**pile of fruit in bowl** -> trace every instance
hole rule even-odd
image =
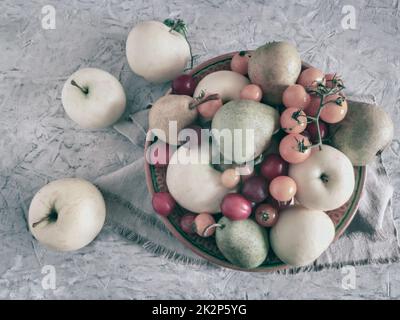
[[[174,234],[193,250],[214,263],[237,269],[262,271],[291,266],[300,267],[313,263],[345,229],[355,214],[365,179],[365,165],[373,161],[374,155],[390,143],[393,128],[390,120],[382,108],[348,100],[343,92],[345,88],[342,78],[336,73],[327,73],[303,63],[295,47],[287,42],[270,42],[253,51],[243,51],[221,56],[204,63],[190,72],[176,77],[169,92],[155,102],[149,112],[149,130],[145,153],[147,161],[146,170],[153,207]]]

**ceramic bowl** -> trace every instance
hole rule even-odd
[[[267,258],[262,265],[254,269],[243,269],[230,263],[222,254],[217,247],[215,241],[215,237],[203,238],[196,235],[191,235],[184,232],[180,227],[180,218],[189,211],[178,206],[167,218],[162,218],[165,224],[174,236],[186,246],[201,257],[215,264],[225,267],[238,270],[254,272],[268,272],[291,267],[281,261],[276,257],[271,249]],[[335,240],[338,239],[349,225],[356,213],[358,204],[360,200],[366,177],[366,167],[354,167],[355,181],[355,189],[349,201],[341,207],[327,213],[335,225],[336,231]],[[216,57],[205,62],[193,69],[190,73],[194,78],[197,83],[208,74],[221,70],[230,70],[230,63],[232,56],[237,52],[233,52]],[[145,163],[145,169],[147,184],[150,193],[167,191],[166,178],[166,167],[156,167]],[[145,148],[145,153],[151,143],[147,142]],[[309,67],[307,63],[303,63],[303,69]],[[215,220],[218,220],[218,215]]]

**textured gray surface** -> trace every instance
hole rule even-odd
[[[23,202],[47,181],[64,176],[79,176],[92,180],[98,176],[115,170],[133,161],[131,144],[111,129],[94,131],[81,130],[67,118],[61,106],[60,95],[63,83],[72,72],[83,66],[101,67],[119,77],[127,93],[130,111],[138,110],[159,96],[167,86],[149,85],[129,71],[124,53],[124,42],[131,27],[140,20],[180,16],[188,22],[192,46],[200,61],[225,52],[246,48],[253,48],[269,40],[290,40],[298,46],[303,59],[325,70],[339,72],[345,79],[349,95],[382,104],[395,121],[396,138],[384,155],[384,163],[395,188],[394,213],[398,223],[400,175],[399,167],[400,147],[399,135],[400,67],[400,8],[397,0],[353,2],[356,12],[356,30],[344,30],[341,25],[342,7],[353,1],[299,1],[296,6],[287,1],[272,2],[220,1],[92,1],[77,0],[72,2],[5,0],[0,5],[0,164],[0,298],[226,298],[400,298],[400,264],[365,266],[356,267],[357,280],[355,290],[342,289],[342,270],[330,270],[292,275],[250,274],[211,267],[189,266],[174,263],[153,255],[105,228],[94,243],[75,253],[58,253],[47,250],[38,244],[27,231],[23,213]],[[56,30],[44,30],[41,26],[41,8],[48,3],[56,8]],[[40,271],[44,265],[54,265],[57,273],[56,290],[43,290],[41,283],[43,276]]]

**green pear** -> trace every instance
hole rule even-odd
[[[301,59],[296,47],[289,43],[284,41],[280,41],[278,42],[270,42],[260,47],[253,52],[249,60],[248,73],[251,82],[260,86],[264,92],[263,100],[269,104],[276,105],[282,104],[282,95],[284,90],[289,86],[295,84],[296,81],[301,71]]]
[[[344,153],[351,161],[354,166],[364,166],[374,161],[375,156],[384,150],[392,142],[394,128],[393,123],[389,115],[385,112],[383,108],[376,105],[360,102],[348,100],[348,111],[344,120],[330,127],[333,134],[332,141],[332,145]]]
[[[233,221],[223,216],[217,223],[221,226],[216,229],[216,242],[217,246],[226,259],[227,259],[233,264],[242,268],[250,269],[255,268],[262,264],[265,260],[268,254],[269,246],[268,236],[265,228],[263,228],[254,221],[249,219]]]
[[[250,100],[233,100],[223,105],[216,113],[212,121],[212,130],[213,140],[219,148],[224,159],[240,164],[248,162],[256,158],[267,149],[271,142],[272,136],[279,128],[279,112],[274,108],[265,104]]]

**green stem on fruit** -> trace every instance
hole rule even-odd
[[[220,99],[220,98],[219,94],[213,94],[206,96],[205,96],[201,94],[201,95],[193,100],[189,105],[189,109],[191,110],[196,108],[201,104],[208,101],[216,100]]]
[[[49,214],[38,221],[32,224],[32,228],[34,228],[38,225],[46,221],[50,223],[56,221],[58,217],[58,212],[53,209],[52,209]]]
[[[208,231],[212,229],[213,228],[222,228],[225,226],[217,223],[214,224],[212,224],[206,227],[204,230],[202,235],[205,237],[209,236],[208,235]]]
[[[317,113],[315,117],[309,116],[306,118],[316,123],[318,138],[317,143],[307,147],[305,149],[318,147],[321,151],[323,143],[319,123],[321,113],[323,109],[328,103],[333,103],[333,99],[325,102],[325,97],[340,93],[345,87],[342,80],[335,75],[332,80],[328,80],[332,83],[332,87],[328,87],[321,82],[317,82],[316,87],[314,88],[308,88],[307,91],[308,93],[317,95],[320,99],[319,107]],[[341,106],[342,103],[345,98],[344,97],[340,97],[334,101],[337,105]],[[299,148],[300,150],[300,143]]]
[[[71,85],[72,85],[78,88],[86,95],[89,93],[89,89],[86,87],[81,87],[81,86],[77,84],[75,80],[71,80]]]
[[[167,18],[169,19],[165,19],[163,23],[167,26],[170,27],[170,32],[175,31],[181,34],[185,39],[188,44],[189,48],[190,56],[191,56],[190,69],[193,69],[194,59],[194,57],[192,53],[192,48],[190,43],[187,37],[187,28],[185,22],[181,19],[171,19]]]

